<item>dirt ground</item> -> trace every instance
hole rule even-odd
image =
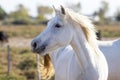
[[[9,44],[11,47],[19,47],[30,48],[32,39],[27,39],[20,37],[16,37],[18,38],[11,38],[9,39],[9,43],[4,44],[7,45]]]

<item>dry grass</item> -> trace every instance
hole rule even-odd
[[[97,26],[97,29],[102,31],[102,36],[108,38],[108,37],[111,38],[116,38],[120,37],[120,25],[103,25],[101,26]]]
[[[11,61],[11,63],[10,76],[11,74],[13,78],[17,78],[21,77],[25,79],[23,80],[37,80],[37,71],[36,66],[37,68],[36,63],[36,55],[32,53],[30,49],[26,48],[21,48],[11,47],[10,50],[11,59],[10,59]],[[7,73],[7,51],[5,45],[4,47],[0,47],[0,75],[6,75]],[[17,79],[6,79],[5,77],[5,80],[19,80]],[[0,80],[2,80],[2,78],[4,77],[0,76]],[[42,57],[40,57],[40,61],[42,61]]]
[[[42,31],[44,31],[42,30],[46,27],[42,25],[38,25],[40,26],[0,26],[0,32],[1,30],[7,32],[10,37],[19,37],[30,38],[34,37],[40,33]]]
[[[37,74],[38,76],[37,71],[36,56],[37,55],[33,54],[29,48],[17,47],[11,47],[10,50],[11,59],[9,60],[11,60],[11,64],[10,75],[13,75],[9,77],[8,75],[6,78],[7,70],[7,62],[8,64],[7,59],[7,50],[6,46],[2,46],[4,47],[0,47],[0,75],[3,75],[1,76],[0,76],[0,80],[37,80]],[[45,71],[42,64],[43,64],[43,60],[41,56],[40,59],[41,64],[42,62],[41,66],[41,70],[42,72]],[[11,77],[14,78],[16,79],[10,79]],[[18,79],[20,78],[25,78],[23,79]],[[49,79],[52,80],[54,79]]]

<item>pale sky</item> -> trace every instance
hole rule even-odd
[[[28,10],[30,15],[35,16],[37,15],[37,6],[42,5],[44,5],[52,7],[54,5],[56,7],[60,6],[61,5],[66,6],[66,4],[75,3],[75,4],[79,2],[81,3],[81,7],[82,7],[81,13],[85,14],[89,14],[89,15],[93,13],[94,11],[98,10],[101,5],[100,4],[101,1],[105,1],[109,3],[109,9],[110,7],[108,14],[109,15],[113,15],[115,11],[116,11],[119,6],[120,9],[120,0],[0,0],[0,7],[1,5],[3,9],[4,8],[7,13],[12,12],[10,11],[14,11],[16,10],[18,5],[21,4],[23,4]]]

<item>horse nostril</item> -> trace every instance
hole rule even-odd
[[[46,46],[44,44],[42,47],[41,45],[41,50],[45,50],[46,48]]]
[[[37,43],[35,41],[33,44],[33,48],[36,48],[37,47]]]

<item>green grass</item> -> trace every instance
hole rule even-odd
[[[14,75],[8,75],[10,76],[4,75],[0,75],[0,80],[26,80],[26,78],[22,76]]]

